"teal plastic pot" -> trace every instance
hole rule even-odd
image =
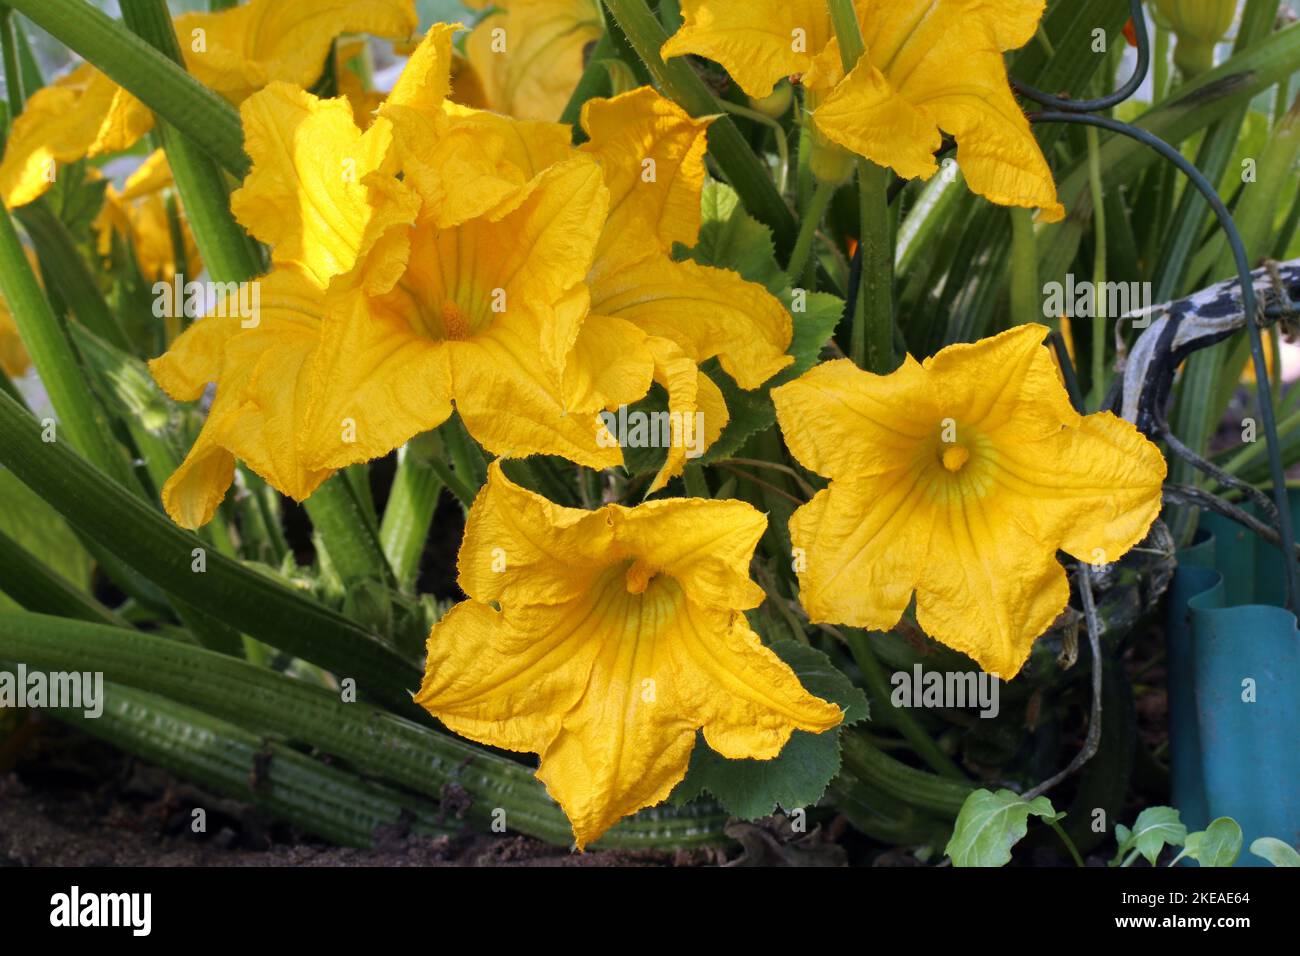
[[[1268,865],[1245,849],[1259,836],[1272,836],[1300,846],[1300,636],[1295,615],[1283,609],[1284,583],[1280,552],[1236,524],[1213,514],[1202,514],[1196,543],[1178,553],[1179,567],[1171,586],[1166,614],[1172,799],[1189,830],[1203,829],[1212,819],[1227,815],[1237,820],[1244,832],[1243,851],[1237,865]],[[1297,514],[1300,497],[1292,493],[1292,513]]]

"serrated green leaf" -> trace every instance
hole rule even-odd
[[[839,735],[843,727],[868,717],[868,698],[822,652],[798,642],[787,640],[773,644],[771,649],[794,670],[808,692],[837,704],[845,710],[844,724],[818,735],[796,730],[778,756],[772,760],[727,760],[710,749],[699,734],[686,778],[673,794],[673,801],[680,804],[709,791],[732,816],[752,820],[771,815],[778,807],[788,811],[817,804],[840,767]]]
[[[1116,825],[1116,838],[1119,845],[1117,853],[1110,865],[1116,866],[1135,849],[1153,866],[1164,846],[1182,846],[1187,838],[1187,829],[1181,822],[1179,812],[1174,808],[1163,806],[1147,807],[1140,813],[1132,830],[1120,825]]]
[[[747,280],[763,285],[776,295],[789,286],[789,280],[777,265],[771,231],[748,214],[740,203],[737,194],[728,185],[709,179],[703,187],[701,203],[702,221],[697,243],[693,249],[676,248],[680,258],[688,258],[700,264],[734,270]]]
[[[1240,825],[1231,817],[1220,817],[1210,823],[1206,830],[1188,834],[1179,860],[1184,856],[1197,861],[1201,867],[1229,867],[1234,864],[1240,853],[1244,838]]]
[[[945,850],[957,867],[1001,867],[1010,861],[1012,847],[1026,835],[1028,816],[1033,815],[1050,822],[1061,819],[1065,814],[1058,814],[1044,795],[1029,801],[1006,788],[995,792],[981,789],[973,792],[963,804],[957,818],[952,836]]]
[[[1250,846],[1251,853],[1264,859],[1276,867],[1300,867],[1300,853],[1292,846],[1277,838],[1271,837],[1264,837],[1254,840]]]

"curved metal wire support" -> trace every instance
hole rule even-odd
[[[1174,147],[1144,129],[1108,117],[1074,112],[1044,111],[1028,116],[1033,123],[1071,123],[1093,126],[1126,136],[1152,149],[1179,168],[1212,208],[1229,243],[1238,273],[1255,374],[1259,412],[1264,431],[1281,537],[1288,542],[1294,541],[1289,503],[1271,394],[1271,389],[1258,317],[1255,287],[1245,246],[1231,214],[1213,185],[1196,166]],[[1284,564],[1287,589],[1287,607],[1294,611],[1300,584],[1297,580],[1297,562],[1284,552]]]
[[[1141,0],[1130,0],[1131,10],[1136,35],[1137,63],[1133,76],[1118,90],[1104,97],[1086,100],[1079,100],[1051,95],[1029,85],[1012,80],[1013,87],[1020,95],[1052,110],[1075,113],[1100,112],[1111,108],[1127,100],[1139,90],[1149,71],[1151,62],[1150,39]]]

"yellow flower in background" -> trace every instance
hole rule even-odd
[[[748,563],[767,522],[762,514],[739,500],[669,499],[627,508],[611,504],[593,512],[564,508],[511,484],[496,462],[470,513],[459,555],[459,583],[470,598],[450,610],[430,633],[425,678],[415,700],[458,734],[496,747],[540,754],[539,778],[571,820],[579,849],[594,841],[622,817],[662,801],[684,777],[699,729],[712,749],[730,759],[777,757],[794,729],[820,733],[841,723],[841,708],[806,693],[794,673],[749,629],[742,611],[760,604],[763,592],[748,578]]]
[[[586,48],[597,41],[605,29],[597,0],[471,0],[466,5],[475,9],[493,8],[475,27],[465,43],[467,64],[476,79],[457,88],[471,98],[456,98],[470,106],[481,106],[519,119],[557,121],[584,71]]]
[[[1050,169],[1011,90],[1002,53],[1021,47],[1035,34],[1045,0],[894,0],[857,0],[856,8],[867,52],[846,77],[825,0],[683,0],[683,27],[661,48],[664,57],[697,54],[719,62],[752,98],[766,97],[781,78],[799,73],[808,95],[815,130],[833,142],[894,171],[903,179],[930,178],[938,169],[934,156],[942,141],[941,131],[953,135],[958,145],[956,158],[971,190],[998,204],[1040,209],[1040,218],[1050,222],[1063,218]]]
[[[1020,670],[1036,637],[1046,630],[1068,603],[1067,575],[1054,557],[1059,549],[1093,565],[1115,561],[1143,538],[1160,509],[1166,467],[1160,452],[1129,423],[1106,412],[1081,417],[1070,405],[1055,362],[1042,344],[1048,330],[1028,324],[974,344],[953,345],[920,364],[909,356],[901,368],[886,377],[867,373],[844,360],[825,363],[773,392],[779,423],[790,451],[804,466],[830,479],[830,485],[794,514],[789,524],[793,543],[806,553],[806,570],[800,574],[800,599],[812,620],[886,631],[897,623],[915,593],[917,622],[933,638],[972,657],[984,670],[1010,680]]]
[[[16,378],[24,375],[31,366],[31,359],[22,341],[14,320],[6,302],[0,295],[0,368],[8,378]]]
[[[170,281],[178,271],[194,278],[202,271],[202,261],[190,228],[182,216],[180,223],[184,245],[184,263],[178,265],[166,204],[166,192],[174,186],[164,150],[155,150],[128,178],[120,193],[111,185],[106,189],[104,206],[93,225],[97,235],[97,252],[105,258],[111,253],[114,235],[129,241],[142,277],[149,282]]]
[[[248,4],[213,13],[184,14],[173,21],[187,69],[200,81],[237,104],[255,90],[277,80],[308,87],[317,79],[334,40],[344,33],[363,33],[400,39],[416,31],[418,23],[413,0],[253,0]],[[128,149],[153,127],[154,116],[146,106],[88,63],[82,65],[51,85],[34,93],[14,122],[0,167],[0,197],[9,209],[29,203],[49,189],[60,164]]]

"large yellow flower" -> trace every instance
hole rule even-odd
[[[469,0],[468,7],[493,9],[477,24],[466,41],[466,68],[458,82],[458,101],[522,119],[557,121],[585,69],[585,50],[599,38],[605,29],[597,0]],[[459,95],[461,90],[472,91],[473,99]]]
[[[910,358],[888,377],[869,374],[844,361],[825,363],[772,393],[790,452],[809,469],[831,479],[830,485],[797,511],[789,522],[793,544],[804,551],[807,569],[800,574],[801,602],[812,619],[886,631],[897,623],[915,593],[917,622],[928,634],[975,659],[987,671],[1009,680],[1021,669],[1033,642],[1067,605],[1068,578],[1054,556],[1058,549],[1092,564],[1113,562],[1141,540],[1159,511],[1166,468],[1161,453],[1130,424],[1106,412],[1081,417],[1070,405],[1053,359],[1042,345],[1047,329],[1028,324],[974,344],[952,345],[921,364]]]
[[[413,0],[253,0],[248,4],[213,13],[184,14],[173,21],[187,69],[200,81],[237,104],[254,91],[277,79],[305,87],[317,80],[334,39],[345,33],[364,33],[400,39],[414,32],[418,25]],[[88,63],[83,64],[51,85],[35,93],[13,125],[0,166],[0,196],[9,209],[29,203],[47,191],[57,174],[57,165],[131,148],[154,124],[152,111]]]
[[[684,776],[699,728],[712,748],[727,758],[771,759],[778,755],[794,729],[820,733],[841,723],[842,710],[805,692],[794,673],[749,629],[742,611],[760,604],[763,592],[748,579],[748,563],[767,521],[745,502],[671,498],[631,508],[610,505],[593,512],[563,508],[510,483],[494,463],[486,486],[472,507],[459,555],[459,582],[470,599],[452,608],[430,634],[425,678],[415,700],[455,732],[492,746],[540,754],[539,776],[571,820],[579,848],[595,840],[621,817],[662,801]]]
[[[1009,86],[1002,53],[1023,46],[1034,34],[1046,3],[1042,0],[857,0],[856,7],[867,52],[846,77],[825,0],[683,0],[684,26],[661,48],[664,56],[696,54],[718,61],[751,97],[766,96],[781,77],[802,74],[817,131],[832,141],[898,173],[903,179],[928,178],[938,169],[934,156],[946,131],[958,142],[957,160],[971,189],[998,204],[1040,208],[1043,220],[1058,221],[1063,215],[1049,167]]]

